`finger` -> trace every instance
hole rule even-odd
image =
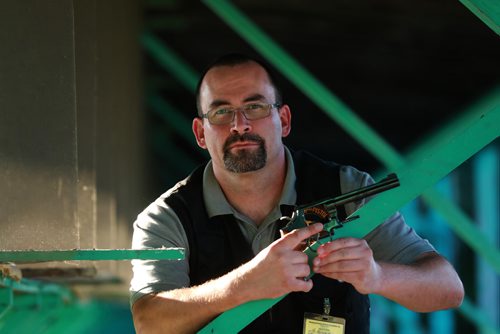
[[[323,252],[318,254],[318,255],[314,260],[314,264],[320,265],[323,264],[333,262],[349,260],[355,260],[363,258],[369,255],[363,247],[354,247],[344,248],[334,251],[326,253]]]
[[[314,263],[313,270],[318,273],[343,273],[356,272],[360,272],[366,269],[369,264],[365,261],[359,260],[348,260],[346,261],[340,261],[329,263],[322,264],[316,265]]]
[[[375,280],[367,279],[362,273],[358,272],[349,272],[347,273],[334,273],[331,275],[323,273],[321,274],[324,276],[335,279],[339,281],[346,282],[352,284],[357,291],[362,294],[367,294],[375,292],[376,283]]]
[[[301,242],[314,235],[322,231],[323,225],[319,223],[316,223],[300,229],[295,230],[289,233],[282,238],[279,243],[285,247],[294,249],[295,247],[299,246]]]
[[[313,286],[313,281],[311,280],[305,280],[302,278],[297,278],[294,283],[294,286],[292,287],[292,291],[300,291],[307,292],[311,290]]]
[[[326,277],[337,280],[342,282],[346,282],[355,285],[359,280],[360,274],[357,272],[348,272],[344,273],[334,272],[319,272],[316,274],[320,274]]]
[[[373,259],[373,253],[371,249],[362,245],[361,246],[345,248],[332,252],[319,255],[313,260],[313,265],[317,267],[324,266],[328,264],[337,263],[340,265],[345,266],[344,262],[350,262],[357,265],[361,270],[364,266],[368,266]]]
[[[295,274],[297,278],[301,278],[308,277],[310,274],[311,270],[309,265],[307,264],[299,264],[301,265],[296,265],[294,269],[295,269]]]
[[[303,264],[307,264],[309,259],[307,255],[307,254],[304,253],[300,251],[290,251],[292,252],[287,252],[285,257],[282,260],[283,263],[295,265]]]
[[[364,239],[350,238],[340,238],[335,240],[334,240],[324,244],[320,246],[317,250],[318,254],[320,255],[329,253],[337,251],[342,249],[361,246],[368,246],[365,240]]]

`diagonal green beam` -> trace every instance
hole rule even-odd
[[[321,106],[327,103],[327,107],[323,109],[359,141],[365,144],[366,148],[373,152],[390,170],[405,164],[404,160],[397,152],[366,125],[336,97],[332,94],[318,81],[265,35],[261,32],[245,17],[227,2],[218,0],[208,1],[206,2],[234,28],[236,29],[267,57],[285,74],[290,73],[289,79],[305,91],[311,99]],[[424,199],[444,215],[454,231],[470,246],[487,259],[492,258],[492,254],[498,255],[498,250],[483,243],[483,235],[479,232],[473,232],[476,230],[469,218],[446,199],[434,190],[429,190],[424,195]],[[167,48],[156,38],[152,35],[146,34],[144,38],[151,50],[156,50],[157,54],[167,56],[156,57],[160,60],[173,58],[177,61],[166,61],[168,70],[173,71],[179,69],[189,69],[188,65],[182,62],[172,51]],[[181,70],[180,73],[189,73],[190,81],[194,83],[196,75],[193,70]],[[186,81],[182,75],[176,75],[181,80]],[[291,71],[286,69],[291,65]],[[363,135],[368,130],[368,136]],[[427,145],[423,150],[429,149]],[[386,154],[382,154],[385,150]]]
[[[185,252],[184,248],[166,248],[164,249],[89,249],[65,250],[4,250],[0,251],[0,262],[26,262],[49,261],[77,261],[86,260],[90,261],[109,260],[131,260],[135,259],[148,260],[184,260]]]
[[[455,216],[457,216],[456,213],[458,213],[460,217],[460,211],[451,205],[451,207],[449,207],[447,211],[453,213],[455,213]],[[469,223],[469,225],[471,225],[468,218],[464,216],[464,217],[461,219],[465,221],[465,223]],[[342,106],[342,104],[339,100],[339,105]],[[402,165],[404,165],[403,162],[404,161],[400,161]],[[450,214],[446,214],[446,216],[450,217]],[[438,194],[437,195],[439,200],[440,195]],[[475,238],[475,240],[479,240],[479,238]],[[496,252],[495,249],[493,249],[494,253]],[[434,201],[434,204],[438,202],[436,201]],[[397,159],[394,159],[394,161],[397,161]],[[469,235],[471,235],[470,232]],[[279,67],[278,65],[277,67]]]
[[[500,274],[500,253],[497,248],[483,232],[479,230],[467,215],[461,210],[448,198],[444,196],[435,189],[429,189],[422,194],[422,198],[426,204],[434,208],[445,218],[448,225],[462,240],[484,258],[495,271]],[[408,156],[408,161],[419,161],[425,159],[426,153],[439,143],[443,143],[448,141],[467,126],[475,118],[480,117],[485,112],[500,108],[500,87],[496,87],[492,92],[473,105],[465,112],[447,125],[437,134],[428,139],[415,149]],[[500,133],[500,124],[496,124],[498,130]],[[472,142],[476,138],[471,138]]]
[[[360,238],[364,236],[401,207],[418,196],[422,192],[436,183],[470,157],[494,140],[500,135],[500,105],[488,112],[478,116],[469,126],[448,141],[438,145],[428,152],[428,156],[413,162],[409,166],[397,171],[401,186],[390,191],[380,194],[358,210],[352,215],[360,215],[359,219],[343,228],[336,231],[335,238],[347,237],[347,236]],[[242,329],[266,310],[284,297],[273,299],[257,300],[239,306],[224,313],[202,329],[199,333],[235,333]],[[327,237],[310,246],[312,250],[308,250],[308,256],[312,255],[319,245],[329,241]]]
[[[442,214],[446,219],[451,228],[472,248],[477,252],[487,258],[494,258],[498,257],[498,251],[495,246],[483,242],[484,238],[483,234],[477,232],[475,227],[468,216],[467,216],[447,199],[436,191],[432,189],[426,192],[423,196],[424,200]],[[156,53],[169,55],[164,57],[156,57],[164,63],[164,67],[171,71],[178,71],[179,68],[189,70],[181,70],[180,73],[190,73],[191,79],[187,81],[195,82],[197,74],[187,64],[182,62],[171,50],[167,48],[157,39],[152,35],[146,35],[146,40],[150,41],[148,45],[154,46],[153,50],[161,50]],[[481,108],[477,108],[471,113],[467,113],[466,117],[461,117],[460,122],[454,122],[453,126],[449,127],[441,132],[438,136],[434,136],[434,140],[422,146],[416,151],[411,154],[416,155],[421,154],[434,145],[454,132],[466,125],[472,114],[474,116],[477,111],[485,108],[485,103],[482,103]],[[338,115],[334,113],[329,113],[334,120],[340,123],[343,115],[352,115],[348,123],[354,125],[350,128],[345,129],[355,137],[367,138],[357,131],[358,129],[369,128],[334,96],[325,89],[326,92],[331,95],[330,99],[337,100],[343,111]],[[388,156],[381,161],[390,167],[388,169],[396,169],[405,164],[403,158],[397,154],[395,150],[382,140],[378,143],[383,146],[388,146],[387,151],[396,154],[396,158]],[[299,68],[298,75],[299,79],[294,83],[307,92],[307,84],[302,84],[312,80],[312,76],[305,70],[300,68],[298,64],[292,58],[289,62],[295,63],[295,69]],[[267,39],[267,37],[255,27],[249,30],[254,34],[245,33],[245,30],[241,32],[254,46],[265,45],[266,43],[262,43],[262,38]],[[226,3],[218,1],[217,4],[223,4],[222,13],[227,13],[229,19],[233,18],[236,22],[241,20],[240,13]],[[487,100],[490,105],[498,104],[500,93],[499,95],[498,90]],[[284,55],[289,58],[282,50],[273,63],[279,68],[279,59]],[[305,73],[309,80],[301,80],[299,77]],[[167,106],[163,105],[167,112],[172,109]],[[359,126],[351,121],[358,119]],[[184,123],[183,128],[188,128],[183,120],[178,123]],[[187,130],[182,132],[182,136],[186,137]],[[159,107],[161,102],[155,101],[156,106]],[[371,137],[377,137],[376,133],[371,133]],[[266,44],[274,43],[269,39]],[[182,81],[182,75],[176,76]],[[177,117],[170,113],[168,117]],[[280,69],[286,73],[288,69]],[[375,155],[382,151],[376,150]],[[315,101],[314,95],[310,98]],[[277,45],[276,48],[280,49]]]
[[[165,160],[168,166],[163,168],[169,174],[173,172],[180,173],[180,175],[184,175],[188,171],[196,167],[198,164],[193,158],[177,145],[171,139],[165,131],[155,129],[153,133],[153,148],[155,153]],[[178,180],[173,179],[168,181],[174,185]]]
[[[451,200],[444,196],[435,189],[429,189],[422,194],[423,201],[431,207],[433,207],[445,218],[448,225],[465,243],[483,257],[492,267],[497,273],[500,273],[500,253],[495,245],[478,229],[467,215],[454,204]],[[468,126],[475,118],[480,117],[485,112],[491,111],[500,106],[500,87],[496,87],[491,92],[471,106],[461,115],[445,126],[436,134],[428,138],[410,152],[407,156],[408,161],[417,161],[425,159],[427,152],[440,143],[448,142],[455,136]],[[386,171],[382,173],[376,173],[385,175]]]
[[[241,11],[225,0],[204,0],[203,2],[208,6],[249,43],[263,55],[291,81],[299,88],[314,102],[325,111],[327,115],[339,124],[387,167],[391,170],[397,170],[406,164],[403,157],[367,125],[294,59],[244,15]],[[463,240],[478,253],[488,259],[500,257],[500,253],[496,247],[490,243],[484,242],[487,238],[480,232],[468,233],[476,228],[471,221],[463,212],[435,190],[428,190],[424,197],[427,203],[444,216],[446,220],[458,235],[467,237]],[[470,119],[476,117],[478,113],[500,104],[500,94],[493,94],[488,106],[474,111],[471,116],[463,117],[463,121],[437,136],[432,145],[451,136],[465,127]],[[495,268],[499,267],[493,262],[488,261]],[[428,145],[422,152],[434,146]]]
[[[480,333],[489,334],[500,334],[500,330],[492,323],[491,319],[488,318],[486,314],[476,307],[473,304],[468,298],[465,298],[461,306],[458,311],[465,318],[476,325],[480,329]]]
[[[160,65],[170,73],[191,92],[195,91],[198,79],[198,75],[195,70],[173,51],[154,35],[150,33],[144,33],[141,37],[141,41],[144,48],[149,52],[150,56],[156,60]]]
[[[184,139],[193,146],[199,149],[198,145],[197,145],[192,132],[191,121],[187,119],[184,115],[166,100],[159,96],[160,95],[155,94],[148,97],[147,102],[152,108],[155,113],[159,116],[177,132]]]
[[[481,20],[498,35],[500,35],[500,1],[496,0],[458,0],[466,7],[475,15]]]
[[[401,186],[385,194],[378,196],[371,200],[378,209],[377,214],[387,217],[410,201],[414,199],[484,147],[500,136],[500,104],[496,107],[476,117],[467,128],[448,140],[428,150],[425,156],[411,161],[404,167],[396,171],[399,177]],[[348,229],[349,236],[362,237],[378,225],[381,220],[371,220],[371,216],[364,214],[363,206],[358,212],[362,217]],[[500,271],[500,254],[496,252],[490,262],[496,271]],[[340,229],[339,233],[342,237],[347,231]]]
[[[406,160],[416,160],[425,156],[427,151],[431,149],[438,144],[448,140],[467,127],[477,116],[477,115],[493,109],[499,105],[500,105],[500,85],[492,89],[486,94],[468,107],[459,115],[442,127],[439,132],[435,133],[421,141],[418,145],[412,148],[406,155]]]
[[[169,72],[191,92],[194,93],[196,87],[199,74],[188,64],[179,57],[174,51],[169,48],[159,39],[149,32],[142,35],[142,43],[144,47],[150,54],[163,68]],[[167,101],[157,94],[152,94],[147,99],[148,104],[152,107],[152,110],[166,122],[171,125],[175,132],[179,133],[185,140],[193,146],[205,157],[207,157],[206,151],[200,149],[197,145],[192,134],[191,125],[191,121],[186,118],[183,114]],[[182,163],[185,166],[194,164],[192,163]],[[171,144],[169,151],[176,145]],[[184,161],[188,161],[187,157]],[[186,154],[180,154],[183,156]],[[173,155],[178,157],[179,155]]]

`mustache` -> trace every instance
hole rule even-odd
[[[258,135],[256,134],[245,133],[243,134],[234,134],[227,138],[225,142],[223,147],[224,151],[228,150],[230,145],[239,141],[243,141],[254,142],[261,144],[264,144],[264,139]]]

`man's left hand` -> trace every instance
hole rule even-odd
[[[366,294],[376,292],[380,283],[382,274],[380,265],[374,260],[372,250],[364,239],[348,238],[340,238],[322,245],[317,250],[318,255],[313,262],[313,271],[324,276],[334,279],[347,282],[353,285],[359,293]]]

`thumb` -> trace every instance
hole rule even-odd
[[[306,227],[294,230],[281,238],[279,243],[284,247],[294,249],[305,240],[310,237],[321,232],[324,226],[320,223],[316,223]]]

